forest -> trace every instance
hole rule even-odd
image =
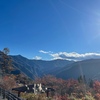
[[[53,76],[49,75],[48,75],[46,76],[45,76],[41,78],[35,78],[35,80],[30,80],[26,79],[22,80],[27,84],[29,84],[40,83],[46,87],[51,88],[53,88],[55,91],[52,92],[52,91],[49,92],[49,96],[47,97],[46,93],[36,93],[38,94],[30,93],[22,92],[21,94],[21,98],[25,98],[27,100],[100,100],[100,81],[93,81],[91,80],[87,82],[88,81],[84,81],[84,77],[83,79],[81,76],[77,79],[79,80],[72,79],[64,80],[60,78],[57,78]],[[8,76],[4,76],[1,82],[2,86],[7,90],[11,90],[12,88],[19,87],[19,84],[15,82],[18,81],[18,77],[20,76],[8,75],[10,76],[6,75]],[[21,74],[20,77],[21,79]]]

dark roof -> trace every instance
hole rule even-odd
[[[34,87],[34,83],[33,85],[28,85],[20,87],[14,88],[12,88],[12,90],[19,91],[19,92],[23,92],[28,91],[29,88],[29,91],[32,91]]]

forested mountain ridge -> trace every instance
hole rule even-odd
[[[54,75],[57,77],[59,77],[65,79],[73,78],[76,79],[80,76],[84,76],[85,74],[86,79],[100,80],[100,59],[89,59],[87,60],[79,61],[71,64],[64,67],[63,68],[62,70],[58,70],[58,71],[55,75],[55,71],[53,74]]]
[[[23,73],[32,79],[34,79],[34,77],[39,76],[37,77],[41,77],[48,74],[55,75],[53,76],[59,77],[64,79],[68,79],[72,78],[76,79],[80,76],[85,75],[87,79],[91,79],[95,80],[96,79],[100,80],[100,59],[90,59],[81,61],[73,62],[75,61],[62,60],[60,59],[48,61],[40,60],[28,59],[20,55],[13,56],[11,55],[9,56],[12,60],[12,63],[13,67],[18,71],[13,72],[13,73],[17,73],[21,72]],[[0,61],[2,61],[2,59],[0,56]],[[0,55],[2,55],[2,52],[0,52]]]
[[[33,78],[36,76],[39,76],[40,77],[49,73],[49,75],[52,71],[56,70],[55,71],[60,68],[64,68],[63,67],[72,63],[73,63],[73,61],[61,60],[60,59],[56,60],[46,61],[42,60],[38,60],[28,59],[20,55],[16,55],[18,56],[11,56],[13,61],[13,65],[21,71],[30,77]]]

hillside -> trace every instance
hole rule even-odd
[[[100,80],[100,59],[90,59],[76,62],[65,60],[59,60],[61,59],[48,61],[40,60],[28,59],[20,55],[16,55],[18,56],[10,56],[12,59],[13,67],[14,67],[18,70],[12,73],[19,73],[19,71],[23,73],[29,77],[33,79],[34,79],[35,76],[43,77],[41,76],[45,75],[50,74],[55,76],[58,77],[65,79],[73,78],[77,79],[80,75],[85,75],[87,79],[96,79]],[[2,60],[1,57],[0,59]]]
[[[36,76],[40,76],[40,77],[44,75],[49,73],[49,74],[53,71],[55,71],[60,68],[64,68],[63,67],[72,63],[73,63],[73,61],[61,60],[57,59],[59,60],[46,61],[40,60],[36,60],[28,59],[20,55],[16,55],[18,56],[11,56],[12,58],[14,67],[15,67],[28,76],[32,78],[34,78]]]
[[[87,60],[76,62],[67,66],[66,66],[62,69],[58,70],[58,73],[57,71],[55,75],[55,71],[53,74],[58,77],[65,79],[73,78],[76,79],[81,75],[86,75],[84,76],[88,79],[91,79],[96,80],[96,79],[100,80],[100,59],[91,59]]]

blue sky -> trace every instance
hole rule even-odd
[[[39,59],[43,59],[47,60],[59,58],[68,58],[68,60],[70,55],[70,59],[73,57],[82,57],[84,58],[88,56],[89,57],[96,57],[100,56],[100,0],[0,0],[0,49],[1,51],[4,47],[8,47],[10,50],[10,54],[12,55],[16,55],[20,54],[30,59],[34,58]]]

